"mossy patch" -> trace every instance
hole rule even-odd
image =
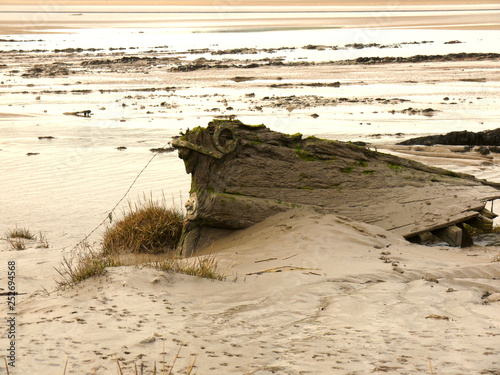
[[[445,175],[456,178],[460,178],[461,177],[458,173],[451,171],[447,170],[445,173]]]
[[[307,186],[299,186],[298,189],[307,190],[315,190],[315,188]]]
[[[296,153],[299,158],[305,161],[316,161],[316,158],[312,155],[306,151],[302,149],[298,146],[296,146]]]
[[[398,164],[391,163],[387,163],[388,167],[393,170],[396,174],[403,172],[404,168],[404,167]]]
[[[354,168],[353,170],[353,167],[349,167],[351,166],[343,168],[340,171],[345,174],[349,174],[353,172]]]
[[[264,143],[257,137],[256,137],[250,142],[255,145]]]

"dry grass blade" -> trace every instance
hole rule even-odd
[[[185,374],[189,375],[191,374],[194,367],[196,361],[199,354],[199,352],[198,352],[195,357],[193,361],[188,367],[187,373]]]
[[[259,275],[265,273],[271,273],[289,271],[313,270],[322,270],[318,268],[308,268],[292,266],[279,266],[281,267],[276,267],[260,271],[254,272],[246,273],[246,275]]]
[[[44,248],[49,248],[49,244],[46,238],[42,233],[43,232],[39,232],[39,239],[38,239],[40,244],[39,247]]]
[[[9,375],[9,372],[7,360],[4,356],[4,358],[6,371],[7,375]]]
[[[180,353],[182,347],[182,343],[181,343],[174,359],[172,365],[168,374],[169,375],[171,375],[175,364],[177,359],[178,359],[178,357]]]
[[[120,375],[123,375],[123,373],[120,365],[119,362],[118,358],[116,356],[116,361]]]
[[[66,360],[65,363],[63,374],[64,375],[66,374],[67,366],[69,359],[69,355],[68,355]]]
[[[162,371],[162,375],[166,374],[165,373],[165,339],[163,338],[163,347],[162,356],[163,354],[162,361],[162,367],[163,365]]]

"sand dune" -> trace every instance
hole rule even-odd
[[[89,280],[71,290],[46,294],[35,285],[39,282],[47,285],[48,267],[38,265],[39,259],[33,256],[19,260],[25,276],[19,281],[28,293],[18,308],[21,335],[18,342],[20,367],[36,369],[39,374],[61,372],[67,357],[70,371],[80,373],[110,373],[116,370],[116,357],[127,374],[143,363],[150,372],[155,361],[161,361],[164,345],[167,359],[171,364],[181,342],[184,346],[177,364],[179,370],[187,365],[189,354],[198,354],[196,365],[199,373],[210,374],[299,374],[306,370],[311,374],[376,372],[417,374],[429,373],[430,363],[436,373],[493,373],[499,369],[497,341],[500,306],[497,302],[485,305],[484,292],[500,293],[496,279],[500,276],[500,263],[490,263],[493,253],[485,248],[463,250],[413,245],[378,228],[337,217],[293,211],[272,218],[252,228],[235,234],[214,245],[219,257],[239,275],[237,281],[218,282],[138,268],[124,267],[109,270],[105,276]],[[265,271],[286,265],[300,268],[283,268],[282,272]],[[56,257],[45,255],[43,262],[53,264]],[[33,255],[38,250],[30,249],[23,253]],[[271,257],[276,259],[256,263]]]

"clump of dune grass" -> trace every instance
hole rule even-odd
[[[16,226],[16,228],[7,230],[6,235],[6,239],[9,244],[13,250],[26,250],[26,245],[25,240],[35,240],[35,235],[31,233],[29,229],[25,228],[20,228]]]
[[[102,244],[104,252],[109,253],[125,252],[154,254],[157,253],[166,253],[176,248],[181,236],[183,224],[183,215],[180,210],[166,207],[165,202],[156,201],[151,198],[149,199],[144,199],[133,205],[129,203],[128,211],[123,213],[123,218],[117,221],[111,226],[107,228],[104,234]]]
[[[175,254],[171,251],[177,247],[183,227],[183,215],[180,210],[168,208],[163,203],[149,199],[141,201],[133,206],[129,203],[129,210],[125,212],[122,218],[106,229],[102,239],[101,246],[98,250],[84,242],[69,254],[64,257],[57,271],[61,277],[57,282],[59,288],[71,287],[88,278],[104,274],[107,267],[114,267],[128,265],[134,265],[154,268],[162,271],[179,273],[221,281],[226,280],[231,269],[222,270],[219,266],[219,261],[215,256],[211,255],[188,259],[172,258]],[[143,262],[136,254],[142,256],[155,257],[159,255],[169,257],[158,261]]]
[[[58,288],[63,289],[73,286],[90,277],[103,275],[107,267],[117,267],[122,265],[120,261],[115,254],[106,254],[101,250],[97,250],[86,242],[84,242],[77,247],[70,255],[65,255],[59,267],[55,267],[60,276],[60,280],[56,280]]]
[[[40,231],[38,236],[39,246],[37,247],[44,248],[49,248],[49,244],[45,235]]]
[[[35,235],[31,233],[29,229],[25,228],[19,228],[17,227],[13,229],[9,229],[6,234],[7,239],[20,239],[33,240],[35,239]]]
[[[14,239],[9,238],[7,240],[13,250],[24,250],[26,249],[26,245],[23,239],[17,238],[12,238]]]
[[[163,271],[184,274],[222,281],[226,280],[229,275],[231,267],[223,270],[219,267],[219,263],[220,259],[218,259],[212,254],[209,255],[186,259],[167,259],[160,261],[149,263],[147,266]],[[236,281],[236,277],[234,277],[234,281]]]
[[[9,244],[13,250],[26,250],[26,241],[32,241],[37,240],[36,236],[30,232],[27,228],[17,228],[8,230],[6,234],[6,239]],[[40,230],[38,237],[39,245],[36,247],[41,248],[48,248],[49,244],[45,236]]]

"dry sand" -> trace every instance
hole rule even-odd
[[[179,371],[187,366],[189,354],[197,354],[196,367],[202,374],[326,374],[364,374],[368,373],[411,374],[430,373],[430,363],[436,374],[495,374],[500,369],[498,344],[500,307],[498,300],[500,263],[490,263],[498,251],[480,247],[461,249],[413,245],[378,228],[333,216],[322,216],[296,211],[271,218],[250,229],[237,233],[214,244],[212,249],[239,278],[235,281],[213,281],[140,268],[124,267],[109,270],[105,276],[91,279],[68,291],[46,294],[39,286],[48,284],[53,272],[51,267],[58,257],[59,251],[30,249],[16,254],[19,269],[18,284],[29,296],[18,296],[18,374],[34,368],[38,374],[61,373],[68,357],[68,373],[110,374],[117,371],[116,357],[125,373],[133,373],[133,364],[152,370],[155,361],[162,362],[164,348],[167,361],[171,363],[180,344],[184,346],[176,366]],[[2,252],[3,262],[1,272],[6,273],[5,261],[13,254]],[[280,272],[264,272],[282,267]],[[492,293],[488,301],[484,292]]]

